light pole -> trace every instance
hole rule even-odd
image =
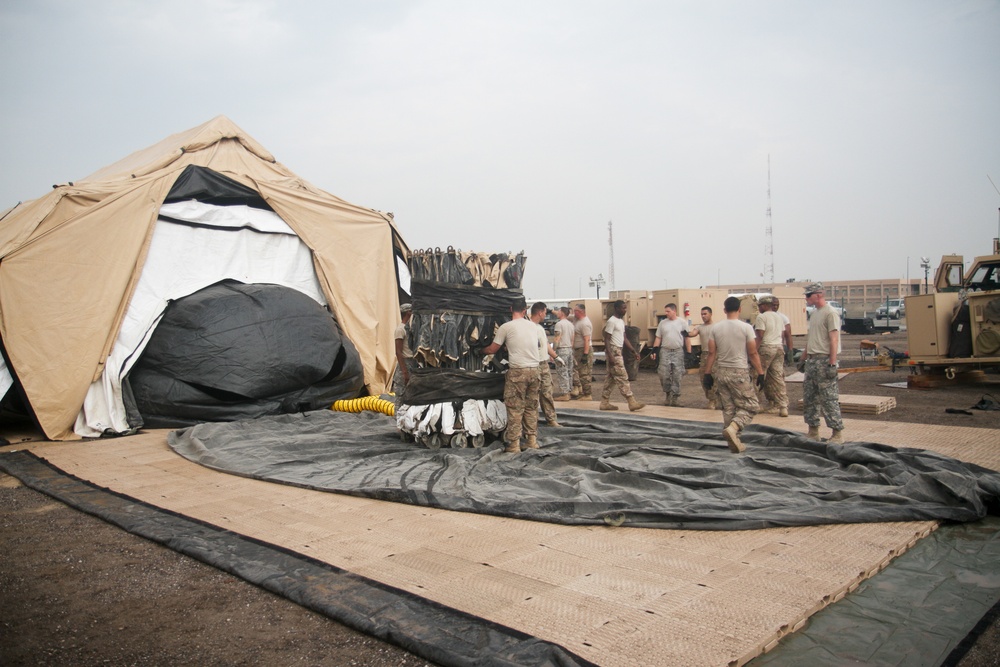
[[[597,277],[591,277],[589,280],[589,286],[596,287],[597,299],[600,300],[600,290],[602,285],[606,282],[604,278],[602,273],[599,273]]]
[[[921,262],[920,266],[924,269],[925,277],[924,294],[929,293],[928,284],[928,280],[930,265],[930,261],[929,257],[921,257]]]

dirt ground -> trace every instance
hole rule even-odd
[[[53,501],[0,472],[0,665],[78,666],[83,665],[246,665],[269,664],[407,666],[430,664],[398,648],[363,635],[243,581]],[[970,410],[971,415],[945,413],[946,408],[970,408],[986,393],[1000,399],[1000,375],[988,376],[992,383],[921,391],[884,387],[885,383],[906,382],[906,370],[851,373],[841,381],[841,393],[895,396],[897,408],[881,415],[848,417],[1000,429],[1000,411]],[[962,667],[1000,666],[1000,622],[995,621],[961,662]],[[654,369],[643,369],[633,387],[642,401],[659,402],[663,397]],[[871,360],[861,361],[858,349],[861,336],[844,336],[843,367],[876,366]],[[706,407],[696,375],[687,375],[682,386],[682,403],[689,407]],[[788,384],[792,406],[787,428],[805,431],[797,401],[801,396],[801,384]],[[905,333],[878,338],[880,343],[905,350]],[[594,369],[597,392],[605,376],[602,365]]]

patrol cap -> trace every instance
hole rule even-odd
[[[773,304],[774,302],[774,297],[770,295],[766,295],[758,298],[758,304],[764,305]]]
[[[807,297],[815,293],[825,292],[824,285],[820,282],[811,283],[805,287],[805,296]]]
[[[400,305],[400,312],[402,313],[411,312],[412,310],[412,304],[408,303],[404,303]]]

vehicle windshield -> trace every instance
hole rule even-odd
[[[974,290],[994,290],[1000,288],[1000,262],[994,263],[985,263],[978,266],[968,280],[968,288]]]

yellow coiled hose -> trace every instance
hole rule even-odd
[[[345,412],[358,413],[366,410],[368,411],[379,412],[389,416],[395,416],[395,406],[393,402],[376,396],[368,396],[359,398],[335,401],[331,408],[332,410]]]

